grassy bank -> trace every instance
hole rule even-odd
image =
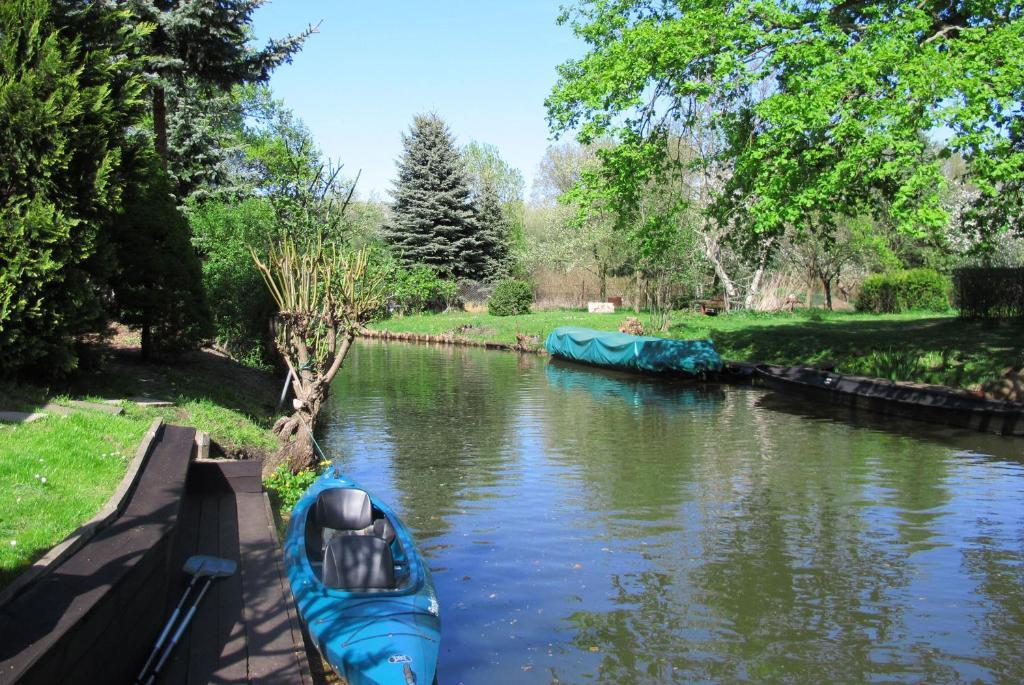
[[[844,373],[970,388],[999,375],[1005,367],[1024,362],[1024,321],[963,321],[949,313],[917,312],[895,315],[886,315],[810,310],[791,313],[763,313],[739,312],[710,317],[688,312],[674,312],[668,336],[679,338],[712,338],[724,359],[793,365],[833,362]],[[574,325],[613,331],[631,311],[623,311],[613,314],[590,314],[576,310],[555,310],[514,317],[493,317],[487,314],[463,312],[419,315],[393,319],[374,325],[374,329],[437,335],[451,333],[468,339],[512,343],[518,333],[535,337],[541,344],[550,331],[560,325]],[[651,318],[642,312],[639,319],[648,326]]]
[[[36,412],[49,400],[71,397],[96,401],[146,397],[174,402],[170,407],[141,407],[130,401],[120,402],[126,411],[120,416],[85,411],[67,416],[51,415],[28,424],[0,425],[0,533],[0,586],[4,585],[100,509],[114,491],[149,424],[156,417],[210,432],[217,453],[225,456],[256,457],[274,447],[271,426],[278,382],[266,373],[243,367],[210,351],[196,352],[171,365],[143,363],[136,349],[110,349],[101,371],[80,374],[60,387],[50,388],[23,385],[0,387],[0,408]]]
[[[111,495],[125,473],[127,466],[148,426],[147,419],[137,415],[117,417],[96,412],[84,412],[65,416],[52,415],[32,423],[0,426],[0,487],[4,493],[0,501],[0,586],[4,585],[22,570],[99,510]]]

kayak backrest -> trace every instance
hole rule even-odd
[[[323,584],[330,588],[349,590],[393,589],[396,585],[395,581],[394,562],[390,547],[386,541],[378,537],[353,535],[332,537],[324,550],[323,567]]]
[[[396,537],[396,533],[391,523],[387,518],[382,516],[382,517],[373,519],[373,535],[384,540],[386,542],[390,544]]]
[[[316,524],[322,528],[329,528],[337,530],[358,530],[367,528],[373,524],[371,500],[369,496],[365,491],[353,488],[329,488],[320,492],[317,498],[315,509]]]

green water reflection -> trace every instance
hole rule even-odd
[[[347,473],[393,503],[414,532],[434,571],[444,616],[440,683],[887,682],[1024,682],[1024,473],[1021,441],[869,420],[852,423],[779,401],[759,390],[685,385],[556,363],[540,358],[462,348],[360,343],[337,383],[323,437]]]

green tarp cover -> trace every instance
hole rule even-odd
[[[669,372],[697,375],[702,373],[719,371],[722,367],[722,361],[711,340],[676,340],[645,336],[635,336],[622,333],[612,333],[577,327],[558,327],[548,337],[544,345],[551,355],[565,359],[606,367],[658,373]]]

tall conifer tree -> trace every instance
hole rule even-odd
[[[128,23],[128,13],[112,3],[86,3],[57,0],[14,0],[0,2],[0,375],[7,376],[32,368],[50,376],[69,371],[76,365],[73,341],[78,334],[99,330],[105,322],[101,287],[108,270],[102,227],[118,206],[124,184],[122,154],[129,143],[126,132],[139,120],[143,111],[143,83],[136,75],[138,65],[132,57],[145,36]]]
[[[262,48],[252,47],[252,15],[267,0],[131,0],[130,4],[137,18],[155,28],[149,33],[146,49],[150,72],[154,143],[157,152],[168,165],[172,176],[179,182],[178,194],[190,191],[189,179],[178,181],[179,172],[194,174],[196,169],[179,170],[169,148],[169,137],[174,128],[195,127],[200,122],[189,119],[188,102],[227,92],[237,84],[266,82],[275,67],[289,62],[315,28],[311,26],[298,35],[270,41]],[[187,117],[184,122],[168,123],[177,116]],[[186,134],[195,138],[198,133],[193,131]],[[201,107],[193,103],[191,109]]]
[[[510,256],[510,227],[497,188],[491,180],[485,179],[476,200],[480,230],[481,246],[485,256],[485,269],[484,280],[495,281],[508,276],[511,269]]]
[[[403,134],[404,151],[398,163],[398,177],[394,193],[395,201],[391,220],[385,228],[385,238],[406,264],[425,264],[458,278],[482,279],[486,274],[484,243],[471,199],[464,164],[446,124],[436,115],[417,115],[408,134]]]

